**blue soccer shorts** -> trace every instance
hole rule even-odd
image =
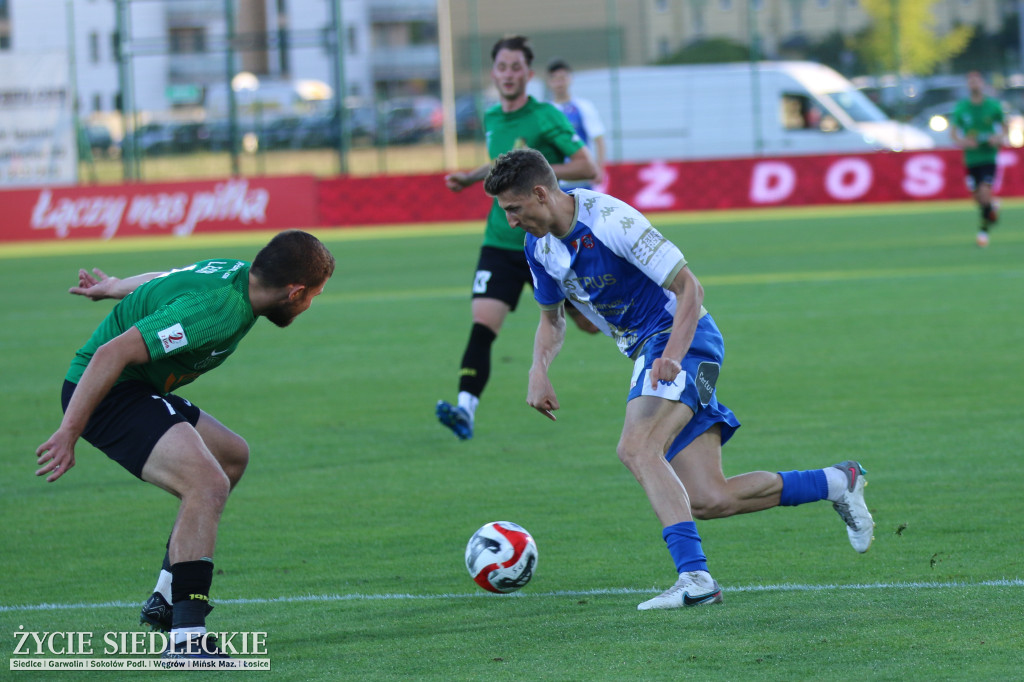
[[[722,444],[726,443],[741,424],[731,410],[717,401],[716,386],[724,356],[724,342],[721,334],[710,315],[706,314],[698,322],[693,341],[686,355],[681,362],[682,370],[673,383],[660,382],[657,388],[652,390],[650,386],[649,373],[654,361],[661,356],[669,337],[669,332],[656,334],[646,340],[640,351],[635,363],[627,402],[642,395],[659,397],[685,403],[695,414],[674,440],[665,455],[668,462],[696,438],[716,424],[720,424]]]

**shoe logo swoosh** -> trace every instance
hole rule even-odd
[[[685,606],[693,606],[698,605],[716,596],[720,590],[716,590],[696,597],[691,597],[688,593],[684,593],[683,602]]]
[[[215,357],[223,354],[228,353],[232,350],[230,349],[225,349],[227,350],[217,351],[212,351],[211,353],[211,357]]]

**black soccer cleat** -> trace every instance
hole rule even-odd
[[[159,592],[154,592],[143,605],[140,614],[140,625],[150,627],[153,631],[170,632],[173,624],[173,608]],[[212,605],[206,604],[206,616],[214,609]]]

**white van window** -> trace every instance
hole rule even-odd
[[[831,93],[825,95],[848,115],[856,123],[868,122],[878,122],[888,120],[885,114],[859,90],[852,89]]]
[[[781,114],[780,119],[785,130],[820,130],[822,111],[820,106],[809,95],[798,93],[783,93],[781,97]]]

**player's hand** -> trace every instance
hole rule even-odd
[[[445,181],[446,185],[451,191],[458,192],[471,184],[469,181],[468,174],[461,172],[455,172],[445,176]]]
[[[111,294],[115,286],[121,279],[110,276],[95,267],[91,273],[84,269],[80,269],[78,274],[79,282],[78,286],[69,288],[69,293],[83,296],[95,301],[111,298]]]
[[[653,361],[652,367],[649,373],[652,390],[656,390],[658,386],[659,381],[670,383],[674,382],[677,376],[682,370],[680,362],[671,358],[659,357]]]
[[[75,465],[74,441],[59,430],[36,449],[37,463],[41,467],[34,472],[36,476],[47,476],[46,481],[51,483],[57,480]]]
[[[558,421],[552,412],[560,408],[554,389],[545,373],[531,371],[530,375],[527,400],[527,404],[551,420]]]

